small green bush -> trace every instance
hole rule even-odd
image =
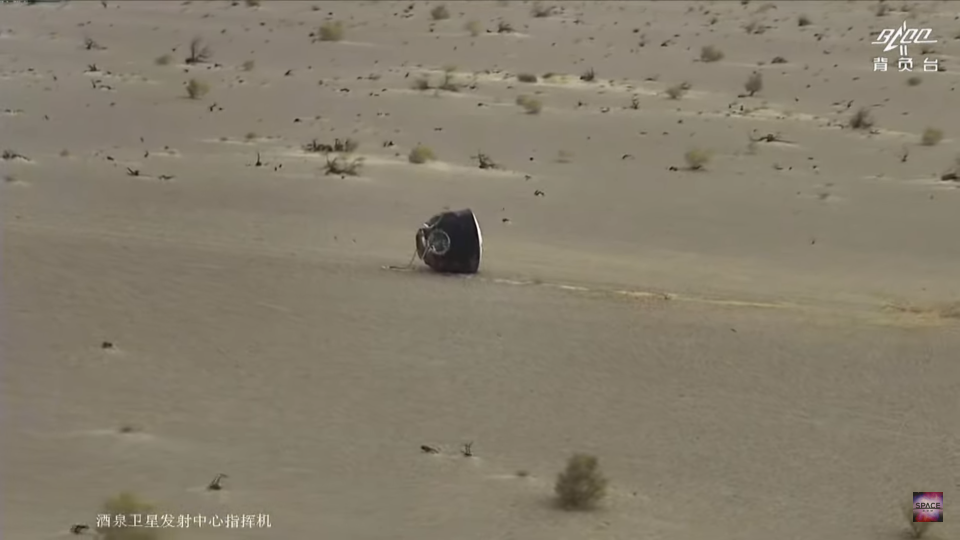
[[[599,469],[599,459],[593,455],[577,453],[570,457],[564,471],[559,474],[554,488],[560,507],[569,510],[586,510],[594,507],[602,500],[606,493],[608,482]]]
[[[436,156],[433,150],[423,145],[418,144],[417,146],[412,149],[408,156],[409,162],[415,164],[423,164],[436,159]]]

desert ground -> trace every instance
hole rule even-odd
[[[169,515],[270,515],[271,528],[163,528],[168,537],[434,540],[729,539],[904,539],[911,529],[902,511],[914,491],[944,491],[945,521],[931,526],[926,538],[957,539],[960,484],[960,183],[956,176],[960,114],[960,13],[952,2],[386,2],[106,1],[0,4],[0,210],[2,214],[2,539],[66,539],[73,524],[94,524],[107,498],[128,490]],[[443,208],[475,210],[484,233],[483,267],[474,277],[442,276],[408,263],[417,226]],[[595,454],[610,485],[593,511],[563,511],[553,503],[555,477],[574,451]],[[898,55],[870,42],[904,23],[931,28],[935,45],[909,45],[914,71],[899,71]],[[217,473],[228,474],[220,491],[204,489]],[[891,60],[888,71],[873,70],[881,53]],[[350,139],[349,153],[325,148]],[[925,58],[938,60],[939,70],[923,71]],[[480,168],[481,153],[497,166]]]

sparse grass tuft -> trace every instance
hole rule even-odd
[[[172,55],[168,54],[165,54],[160,56],[155,59],[155,64],[160,66],[164,66],[168,65],[172,63],[173,59]]]
[[[241,67],[243,71],[248,71],[246,72],[252,71],[255,67],[255,61],[253,60],[248,60],[244,61]]]
[[[459,92],[461,89],[461,85],[454,80],[454,78],[456,71],[456,66],[450,65],[444,67],[444,78],[438,89],[450,92]]]
[[[684,158],[688,166],[689,170],[697,171],[704,170],[712,157],[712,153],[710,151],[698,148],[694,148],[684,153]]]
[[[424,91],[428,90],[432,88],[428,78],[426,76],[422,76],[415,79],[411,86],[416,90]]]
[[[450,14],[445,4],[441,4],[433,8],[430,12],[431,18],[434,20],[445,20],[450,18]]]
[[[205,82],[195,79],[190,79],[186,87],[187,94],[190,99],[200,99],[210,92],[210,86]]]
[[[529,73],[521,73],[517,75],[517,81],[525,83],[538,83],[538,78],[536,75]]]
[[[937,128],[929,127],[923,131],[921,138],[921,144],[924,146],[934,146],[938,144],[943,138],[943,131]]]
[[[543,18],[550,17],[554,12],[555,8],[552,6],[548,6],[544,5],[540,2],[535,2],[531,11],[532,16],[536,18]]]
[[[744,85],[745,88],[751,97],[761,90],[763,86],[762,74],[758,71],[754,71],[748,78]]]
[[[332,42],[342,41],[345,32],[343,23],[340,21],[330,21],[320,25],[315,41]]]
[[[497,33],[514,33],[514,29],[512,25],[508,22],[504,21],[498,21]]]
[[[478,165],[480,169],[488,170],[492,170],[501,169],[502,167],[497,163],[488,155],[482,152],[477,152],[479,153],[471,158],[478,160]]]
[[[542,104],[540,100],[528,95],[521,95],[516,98],[516,104],[523,108],[527,114],[539,114],[542,110]]]
[[[411,150],[408,156],[409,162],[415,164],[423,164],[436,159],[436,156],[433,150],[423,145],[419,144]]]
[[[196,36],[191,42],[189,48],[190,53],[186,60],[186,64],[194,64],[206,62],[212,57],[213,52],[211,48],[203,42],[202,38]]]
[[[475,20],[472,20],[465,23],[464,28],[472,37],[476,37],[482,32],[482,28],[479,22]]]
[[[870,129],[874,126],[875,121],[869,108],[865,107],[861,107],[852,115],[849,121],[849,127],[856,129],[861,129],[865,130]]]
[[[259,135],[255,132],[251,131],[252,132],[247,132],[244,137],[244,138],[247,142],[251,142],[257,139]]]
[[[708,45],[701,48],[700,57],[701,61],[710,63],[711,62],[715,62],[724,59],[724,53],[713,45]]]
[[[683,82],[667,88],[665,92],[670,99],[677,100],[683,97],[686,93],[692,86],[689,82]]]
[[[364,161],[362,157],[350,159],[344,156],[337,156],[332,158],[328,158],[324,167],[325,175],[359,176]]]
[[[142,500],[132,493],[124,492],[107,500],[104,504],[100,513],[110,515],[111,523],[107,526],[97,527],[97,533],[102,540],[155,540],[161,538],[161,528],[144,527],[147,521],[147,515],[156,513],[154,506]],[[118,516],[122,516],[124,525],[120,525]]]
[[[565,470],[559,474],[555,486],[555,493],[560,507],[569,510],[586,510],[594,507],[605,497],[608,482],[599,469],[599,461],[597,457],[589,454],[575,454],[568,460]]]
[[[916,86],[920,85],[923,81],[922,77],[916,76],[912,76],[908,78],[906,82],[908,86]]]
[[[580,80],[586,82],[592,82],[596,80],[596,74],[595,69],[591,68],[580,75]]]
[[[812,23],[808,16],[804,14],[800,14],[797,21],[799,27],[803,27],[811,25]]]

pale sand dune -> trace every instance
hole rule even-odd
[[[107,2],[0,5],[0,146],[26,158],[0,161],[3,226],[3,539],[64,538],[71,523],[92,522],[103,499],[129,488],[174,513],[270,513],[272,530],[176,530],[177,537],[388,539],[633,539],[902,538],[906,526],[898,510],[914,490],[945,491],[946,516],[930,537],[955,538],[960,424],[957,303],[960,299],[960,183],[939,181],[957,153],[955,9],[943,2],[909,2],[913,12],[875,16],[875,2],[567,2],[551,17],[533,19],[528,2],[449,2],[449,20],[431,22],[427,2],[213,2]],[[443,207],[475,209],[485,230],[482,274],[465,279],[380,269],[409,259],[415,226]],[[933,30],[945,72],[918,72],[923,84],[908,87],[906,73],[872,71],[876,34],[907,19]],[[549,506],[554,476],[574,450],[596,453],[613,484],[607,502],[595,513],[565,513]],[[362,177],[323,176],[324,155],[303,153],[303,143],[348,138],[361,142]],[[344,21],[344,41],[312,43],[309,35],[325,20]],[[215,52],[208,64],[183,64],[192,37],[202,36]],[[411,90],[421,74],[438,85],[448,65],[460,93]],[[844,123],[859,106],[873,106],[876,132],[850,130]],[[704,171],[685,171],[683,154],[694,146],[714,152]],[[420,167],[405,161],[417,143],[433,148],[440,160]],[[761,69],[765,86],[755,97],[739,97],[748,74]],[[528,116],[514,102],[523,93],[542,100],[542,113]],[[184,88],[191,77],[210,84],[209,95],[189,101]],[[945,130],[940,145],[917,144],[928,125]],[[505,170],[482,171],[470,156],[490,154]],[[230,474],[221,493],[202,489],[218,471]],[[725,51],[720,62],[698,61],[705,44]],[[664,90],[685,81],[692,87],[680,100],[667,99]],[[783,141],[748,144],[751,135],[778,134]],[[460,444],[473,440],[476,459],[459,457]],[[742,29],[752,20],[770,27],[760,35]],[[463,27],[472,19],[486,31],[474,38]],[[517,34],[495,33],[500,20],[511,22]],[[560,75],[523,84],[516,75]],[[442,447],[439,456],[420,453],[421,443]],[[85,50],[87,36],[104,48]],[[128,423],[143,431],[117,434]],[[596,81],[578,79],[592,67]]]

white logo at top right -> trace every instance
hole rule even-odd
[[[913,59],[907,55],[907,46],[913,44],[924,45],[937,43],[938,41],[930,38],[932,30],[928,28],[909,28],[905,21],[900,27],[882,30],[876,40],[871,43],[877,45],[884,45],[883,52],[888,52],[899,48],[900,57],[898,63],[899,71],[912,71],[913,65]],[[934,58],[925,58],[923,64],[923,71],[939,71],[938,60]],[[877,56],[874,60],[874,71],[887,71],[887,58]]]

